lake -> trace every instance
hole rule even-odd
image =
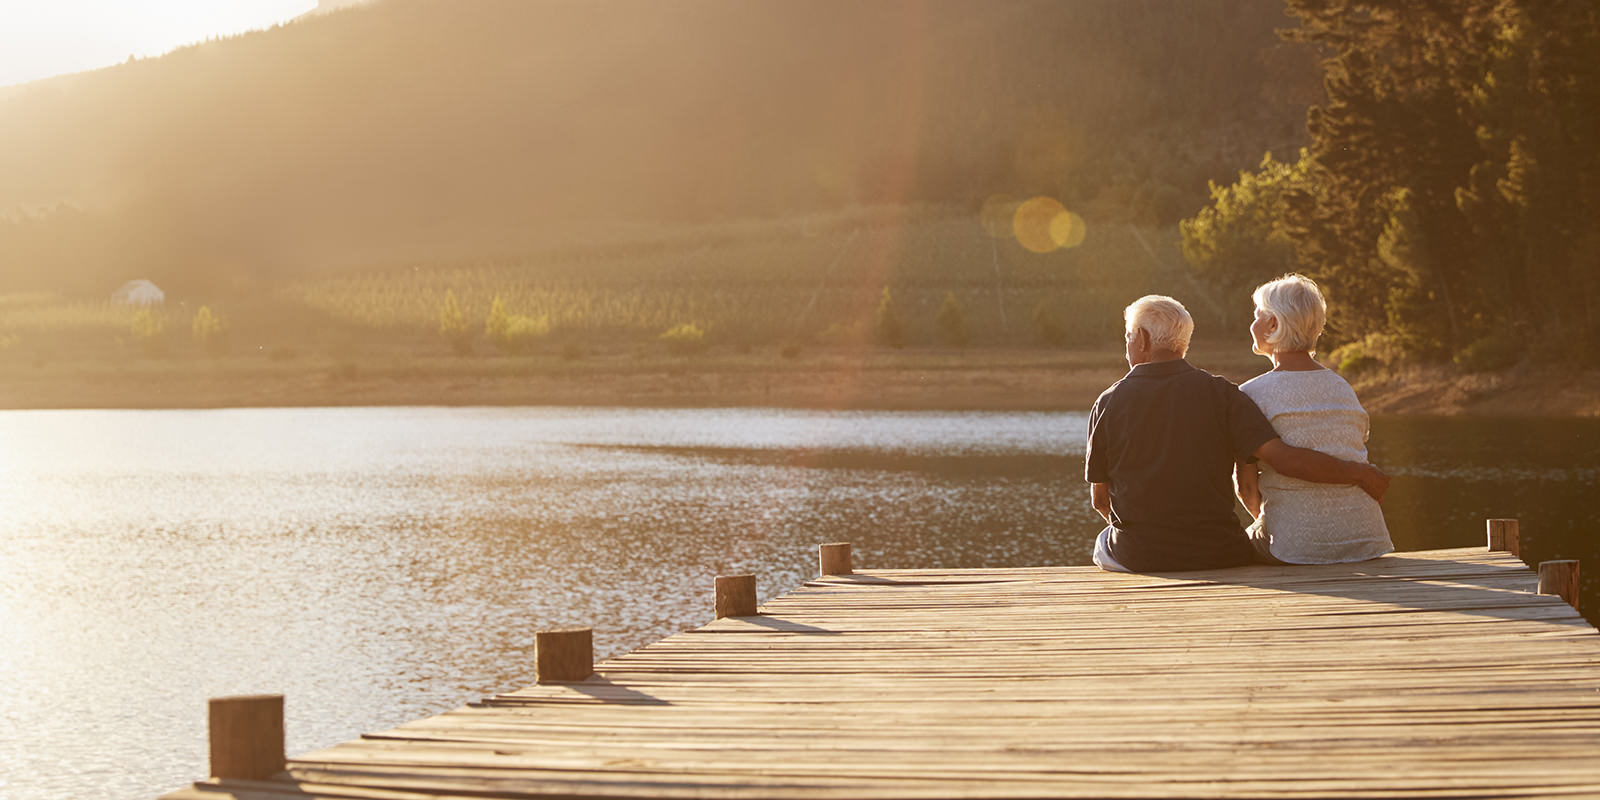
[[[713,576],[753,571],[761,600],[786,592],[815,574],[817,543],[850,540],[860,567],[972,567],[1087,563],[1098,523],[1081,480],[1085,414],[826,412],[759,409],[344,408],[187,411],[6,411],[0,415],[0,792],[6,798],[148,798],[206,775],[205,702],[212,695],[285,693],[289,752],[304,752],[531,683],[534,632],[544,627],[592,625],[601,659],[711,620]],[[1401,550],[1483,544],[1485,517],[1519,517],[1528,559],[1584,558],[1586,609],[1596,608],[1600,421],[1378,418],[1371,454],[1394,478],[1384,512]]]

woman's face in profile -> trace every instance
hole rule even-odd
[[[1255,354],[1266,356],[1272,356],[1273,350],[1266,340],[1277,328],[1278,324],[1277,319],[1264,310],[1258,307],[1255,311],[1255,316],[1250,328],[1252,339],[1252,349]]]

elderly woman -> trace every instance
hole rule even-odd
[[[1369,419],[1348,382],[1313,359],[1314,347],[1324,328],[1326,304],[1314,281],[1292,273],[1258,287],[1254,292],[1255,316],[1250,328],[1254,352],[1272,359],[1273,369],[1239,386],[1261,409],[1283,441],[1354,462],[1366,462]],[[1270,563],[1314,564],[1362,561],[1394,550],[1378,502],[1356,486],[1311,483],[1281,474],[1267,464],[1237,463],[1234,475],[1238,497],[1255,520],[1247,531],[1261,559]]]

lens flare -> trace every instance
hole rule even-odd
[[[1072,212],[1064,211],[1051,220],[1049,227],[1050,236],[1058,247],[1068,249],[1077,247],[1083,242],[1086,236],[1086,224],[1080,216]]]
[[[1020,205],[1015,211],[1012,224],[1013,232],[1020,244],[1031,252],[1043,254],[1051,252],[1061,247],[1053,234],[1053,223],[1056,218],[1068,213],[1061,203],[1053,198],[1039,196],[1030,199]]]

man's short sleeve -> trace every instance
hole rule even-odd
[[[1109,471],[1106,461],[1104,442],[1097,444],[1099,425],[1103,412],[1102,403],[1103,397],[1096,401],[1089,414],[1085,462],[1085,478],[1088,483],[1110,483]]]
[[[1230,382],[1225,382],[1225,403],[1229,441],[1235,462],[1255,462],[1254,454],[1263,444],[1280,437],[1257,405],[1241,390]]]

